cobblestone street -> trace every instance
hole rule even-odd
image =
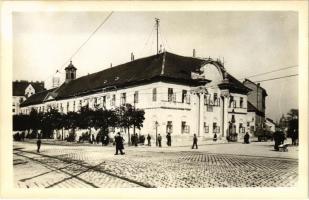
[[[14,143],[13,161],[14,167],[14,180],[16,187],[23,188],[52,188],[56,187],[65,188],[99,187],[110,188],[155,187],[163,188],[174,187],[268,187],[276,187],[295,186],[298,178],[298,161],[297,157],[298,147],[289,147],[289,152],[274,152],[271,143],[264,142],[245,145],[240,143],[226,144],[205,145],[193,150],[188,147],[157,148],[153,147],[125,147],[125,155],[114,155],[114,147],[90,146],[76,146],[42,145],[42,150],[40,154],[36,153],[36,145],[32,143]]]

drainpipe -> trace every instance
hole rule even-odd
[[[198,99],[198,130],[197,128],[198,134],[198,138],[200,135],[200,95],[201,94],[197,93]]]

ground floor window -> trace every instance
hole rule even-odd
[[[220,128],[215,121],[213,124],[213,133],[219,133],[220,132]]]
[[[173,128],[172,121],[168,121],[166,127],[166,132],[168,133],[172,133],[173,132]]]
[[[185,121],[182,121],[181,124],[181,133],[188,133],[191,131],[189,129],[191,128],[187,125]]]
[[[205,121],[204,123],[204,133],[209,133],[209,125],[208,127]]]

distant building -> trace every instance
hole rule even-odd
[[[144,135],[150,134],[152,138],[156,138],[156,131],[163,136],[170,132],[172,136],[173,144],[185,141],[192,143],[193,134],[197,135],[201,141],[211,141],[216,133],[218,141],[226,141],[234,132],[236,139],[241,140],[247,130],[247,95],[250,89],[227,72],[221,62],[209,58],[205,59],[192,57],[186,57],[167,52],[131,61],[99,72],[76,78],[76,67],[71,63],[66,69],[66,80],[60,87],[40,92],[32,96],[22,104],[23,113],[29,113],[32,108],[40,112],[46,112],[52,107],[64,113],[71,111],[78,112],[82,106],[87,105],[91,108],[100,107],[106,109],[113,109],[127,103],[145,110],[145,120],[142,128],[136,132]],[[112,134],[119,129],[111,128]]]
[[[250,126],[250,132],[261,132],[265,127],[265,121],[266,99],[267,93],[265,89],[261,87],[259,83],[255,83],[247,79],[245,79],[243,83],[246,87],[250,88],[251,90],[248,94],[248,122],[251,122],[246,125]]]
[[[57,70],[56,74],[53,76],[52,81],[52,88],[56,88],[60,86],[61,84],[61,75],[59,71]]]
[[[13,114],[19,114],[20,112],[20,104],[26,100],[28,98],[34,94],[45,90],[44,86],[44,82],[30,82],[22,80],[23,81],[15,81],[14,80],[12,89],[13,89],[13,106],[12,110]]]

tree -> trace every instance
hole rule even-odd
[[[78,126],[78,122],[80,118],[79,114],[75,112],[68,112],[66,115],[65,126],[64,126],[67,130],[72,129],[72,130],[69,134],[69,138],[68,136],[67,141],[73,142],[74,140],[75,142],[75,135],[76,137],[75,131]]]
[[[130,131],[129,131],[132,125],[132,119],[131,121],[133,110],[133,108],[131,104],[126,104],[121,106],[117,108],[116,107],[116,111],[118,119],[118,127],[121,127],[128,131],[128,143],[131,144],[130,135]]]
[[[105,138],[104,143],[107,145],[109,141],[108,130],[109,127],[114,127],[117,123],[117,116],[114,110],[105,110],[101,108],[99,108],[93,112],[94,128],[96,129],[100,129],[100,131],[99,132],[101,137]],[[103,139],[102,142],[103,144]]]
[[[138,128],[139,130],[143,125],[145,111],[140,109],[136,109],[130,104],[126,104],[122,106],[117,108],[116,111],[118,118],[118,127],[122,127],[128,130],[128,142],[131,143],[130,132],[130,128],[133,126]]]

